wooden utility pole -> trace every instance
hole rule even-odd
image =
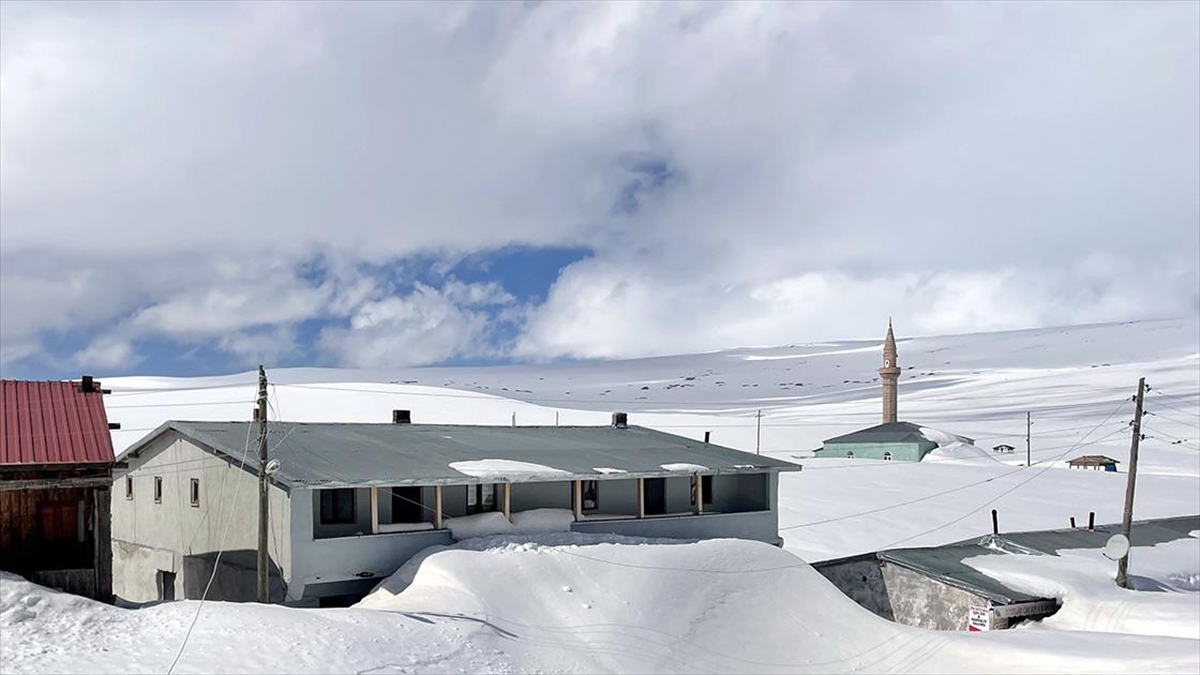
[[[1122,525],[1122,533],[1126,538],[1130,538],[1133,509],[1139,446],[1141,438],[1141,422],[1142,418],[1145,387],[1145,377],[1139,379],[1138,389],[1135,398],[1136,405],[1134,419],[1132,425],[1132,435],[1124,510]],[[1117,585],[1123,588],[1128,588],[1128,566],[1132,545],[1129,551],[1119,560],[1116,581]]]
[[[756,415],[756,454],[760,454],[761,440],[761,424],[762,412],[759,408]]]
[[[1027,467],[1031,466],[1031,413],[1027,411],[1027,432],[1026,436],[1027,456],[1027,460],[1026,465]]]
[[[259,377],[258,401],[259,443],[258,451],[259,509],[257,557],[257,600],[261,603],[269,602],[268,578],[269,572],[268,535],[269,511],[267,465],[267,380],[264,368],[260,364],[258,373]]]

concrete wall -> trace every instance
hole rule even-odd
[[[543,508],[572,509],[573,490],[571,481],[562,481],[549,483],[514,483],[511,488],[510,506],[512,512]],[[607,484],[603,484],[599,487],[602,491]],[[636,500],[636,485],[634,496]]]
[[[717,475],[712,478],[712,503],[704,505],[704,509],[719,512],[736,512],[764,510],[769,508],[770,478],[771,474],[738,474],[734,475]]]
[[[227,551],[252,551],[257,548],[258,504],[257,477],[169,431],[141,451],[137,457],[128,457],[128,469],[115,471],[111,506],[112,520],[113,594],[127,601],[146,602],[159,599],[157,572],[161,570],[175,574],[175,598],[187,598],[204,586],[188,575],[197,576],[201,566],[184,564],[186,558],[202,559],[222,548]],[[291,515],[286,491],[272,484],[269,494],[270,524],[269,551],[272,569],[284,584],[290,575],[291,559],[289,546]],[[222,566],[213,585],[229,589],[225,600],[253,600],[256,594],[256,584],[242,581],[236,554],[222,555]],[[195,478],[200,480],[200,506],[192,507],[190,499],[190,480]],[[162,502],[154,503],[154,477],[162,477]],[[133,499],[126,499],[125,475],[133,477]]]
[[[924,456],[937,447],[935,443],[928,442],[924,443],[826,443],[822,449],[816,451],[815,456],[819,458],[845,458],[848,452],[853,452],[856,459],[868,459],[883,460],[885,453],[890,452],[892,456],[892,461],[908,461],[913,462],[920,461]]]
[[[878,557],[873,553],[823,564],[819,563],[812,565],[816,570],[858,604],[879,616],[891,620],[896,620]]]
[[[976,595],[962,589],[945,584],[901,566],[884,562],[881,569],[895,621],[912,626],[935,630],[966,630],[970,605],[990,607],[990,600]]]

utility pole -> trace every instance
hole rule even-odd
[[[1026,465],[1027,467],[1031,466],[1031,413],[1027,411],[1027,432],[1026,436],[1027,456],[1027,460]]]
[[[761,442],[761,424],[762,412],[760,408],[756,415],[756,454],[760,454]]]
[[[257,559],[257,600],[261,603],[269,602],[268,582],[269,568],[268,543],[269,504],[268,497],[268,484],[266,468],[267,461],[267,379],[264,368],[260,364],[258,372],[259,377],[258,402],[259,442],[258,452],[259,508]]]
[[[1139,444],[1141,439],[1141,422],[1142,418],[1145,387],[1145,377],[1139,379],[1137,395],[1135,397],[1136,406],[1134,419],[1132,423],[1132,435],[1124,510],[1122,525],[1122,534],[1128,539],[1131,533]],[[1116,581],[1117,585],[1123,588],[1129,588],[1127,578],[1130,550],[1119,560]]]

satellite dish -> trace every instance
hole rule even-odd
[[[269,476],[275,474],[280,468],[280,463],[278,459],[271,459],[267,464],[265,468],[265,474]]]
[[[1130,541],[1124,534],[1114,534],[1107,542],[1102,553],[1110,560],[1119,560],[1125,557],[1128,553],[1130,549]]]

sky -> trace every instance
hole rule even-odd
[[[258,364],[372,367],[630,357],[882,335],[890,316],[903,336],[1196,315],[1200,300],[1200,3],[494,3],[24,3],[0,3],[0,371],[6,377],[234,372]]]

